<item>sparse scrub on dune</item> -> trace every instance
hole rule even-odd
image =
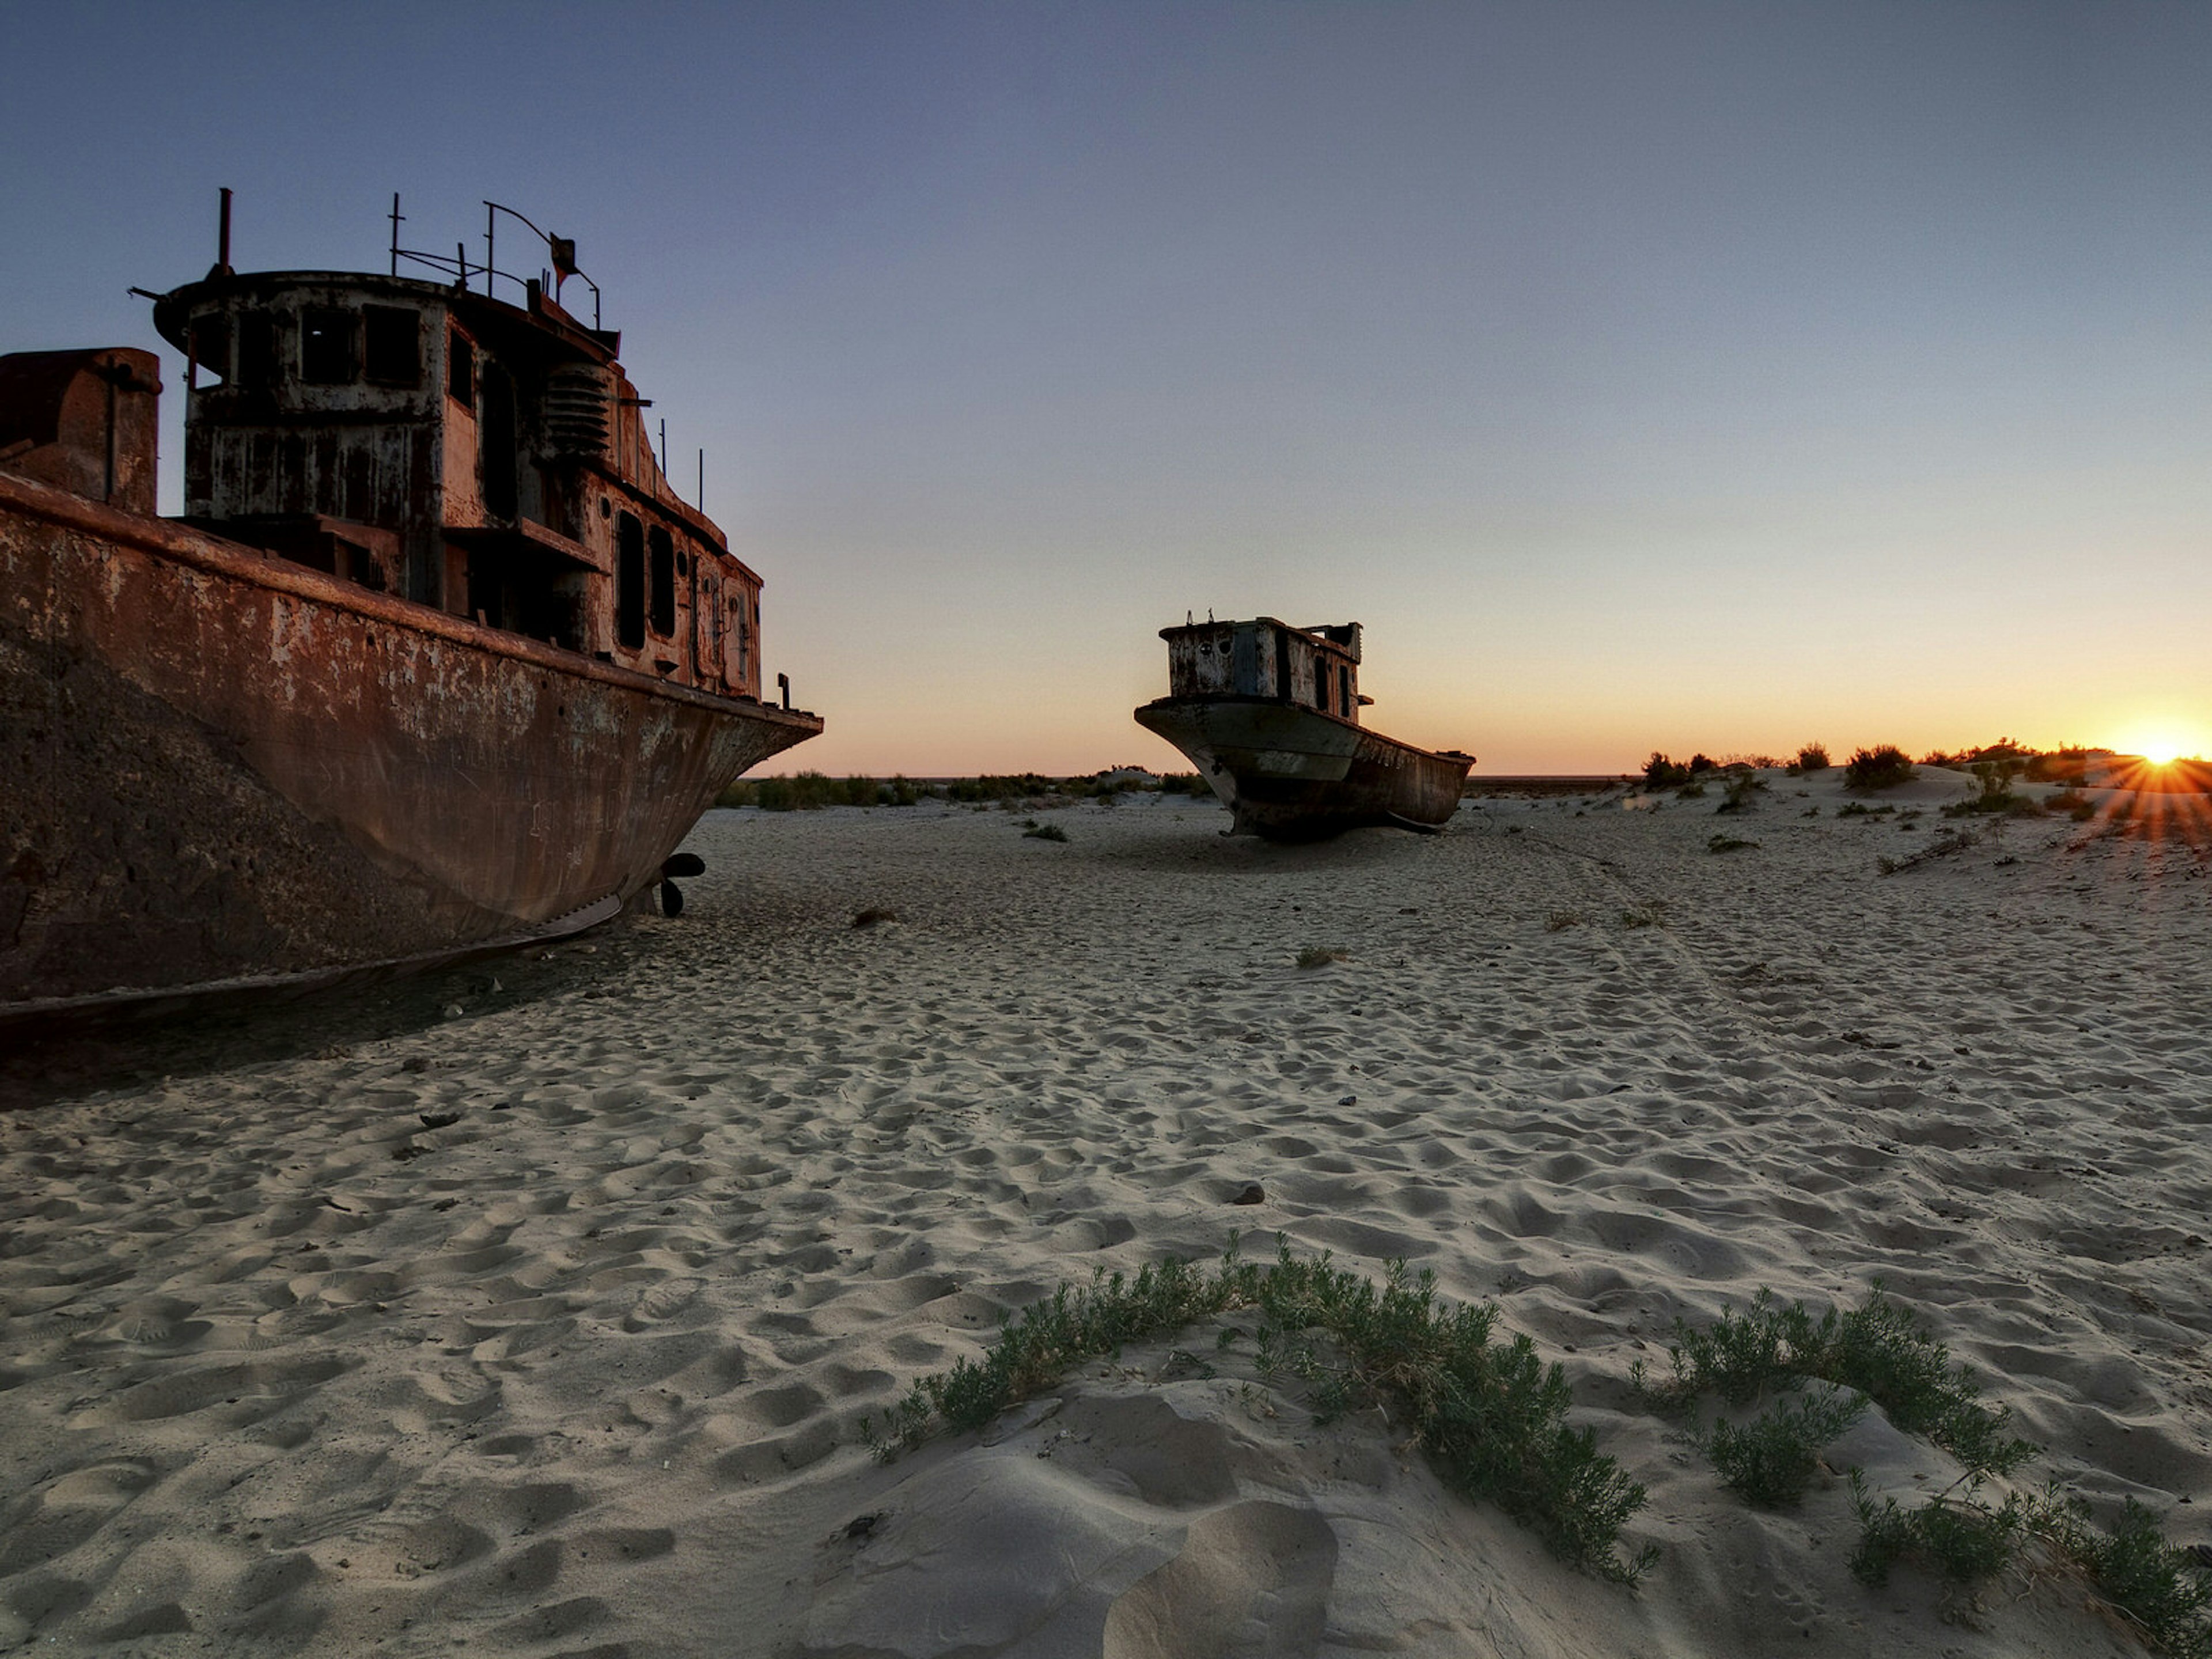
[[[1739,1407],[1769,1392],[1792,1393],[1814,1380],[1844,1391],[1794,1407],[1785,1403],[1747,1426],[1722,1424],[1699,1440],[1729,1484],[1756,1504],[1795,1503],[1810,1480],[1821,1446],[1852,1425],[1866,1401],[1879,1406],[1898,1431],[1926,1436],[1955,1457],[1966,1472],[1949,1491],[1911,1509],[1869,1497],[1856,1470],[1850,1472],[1862,1534],[1851,1566],[1863,1579],[1878,1583],[1901,1556],[1916,1555],[1956,1579],[1985,1576],[2009,1562],[2017,1540],[2043,1510],[2014,1497],[1995,1507],[1978,1497],[1983,1482],[2014,1471],[2039,1449],[2009,1431],[2009,1408],[1984,1404],[1977,1382],[1905,1307],[1887,1297],[1877,1280],[1864,1304],[1848,1310],[1832,1306],[1817,1318],[1802,1302],[1780,1306],[1765,1291],[1741,1315],[1726,1312],[1702,1331],[1677,1320],[1671,1381],[1655,1383],[1638,1364],[1631,1376],[1648,1401],[1662,1412],[1685,1415],[1708,1393]]]
[[[1040,825],[1030,820],[1030,826],[1024,830],[1024,837],[1064,843],[1069,840],[1066,832],[1057,824],[1048,823]]]
[[[858,774],[839,781],[817,771],[802,771],[790,776],[775,776],[736,781],[718,793],[714,805],[724,807],[753,806],[770,811],[809,811],[839,805],[914,805],[920,797],[916,787],[902,775],[885,782]]]
[[[2017,817],[2040,816],[2045,809],[2032,798],[2014,794],[2011,786],[2023,767],[2017,758],[2003,757],[1974,762],[1971,768],[1978,782],[1978,794],[1942,807],[1942,815],[1948,817],[1992,814]]]
[[[1724,834],[1716,834],[1708,838],[1708,854],[1717,854],[1741,850],[1756,849],[1761,845],[1758,841],[1733,836]]]
[[[1703,1331],[1676,1321],[1676,1343],[1668,1350],[1675,1376],[1667,1384],[1652,1386],[1638,1371],[1638,1386],[1661,1407],[1680,1411],[1709,1391],[1732,1405],[1746,1405],[1764,1389],[1793,1388],[1812,1378],[1859,1390],[1881,1406],[1896,1428],[1909,1433],[1925,1433],[1976,1473],[2005,1474],[2035,1453],[2033,1444],[2006,1434],[2009,1409],[1981,1405],[1978,1386],[1905,1307],[1888,1297],[1878,1279],[1863,1304],[1847,1310],[1832,1306],[1817,1319],[1801,1301],[1781,1306],[1763,1291],[1742,1316],[1726,1312]]]
[[[1881,873],[1887,876],[1915,868],[1933,860],[1962,854],[1980,842],[1979,831],[1948,830],[1941,832],[1927,847],[1902,859],[1878,857],[1877,865]]]
[[[1854,1573],[1869,1584],[1883,1583],[1898,1561],[1915,1559],[1954,1583],[1984,1578],[2010,1565],[2031,1538],[2046,1545],[2057,1562],[2075,1570],[2160,1652],[2181,1659],[2212,1659],[2212,1571],[2198,1556],[2168,1541],[2154,1513],[2132,1498],[2126,1500],[2117,1525],[2108,1531],[2094,1523],[2085,1504],[2048,1488],[2041,1497],[2012,1493],[1996,1504],[1982,1498],[1983,1477],[1972,1474],[1926,1502],[1907,1508],[1891,1497],[1875,1501],[1854,1470],[1851,1497],[1863,1533],[1850,1562]]]
[[[1814,742],[1801,746],[1792,764],[1793,774],[1800,775],[1815,774],[1828,769],[1832,763],[1828,751],[1824,744]]]
[[[1884,744],[1872,749],[1859,747],[1844,766],[1846,787],[1856,791],[1875,791],[1896,787],[1911,780],[1916,775],[1912,763],[1901,749],[1893,744]]]
[[[1315,946],[1304,949],[1299,951],[1296,959],[1297,966],[1302,969],[1313,969],[1350,960],[1351,953],[1343,948]]]
[[[1674,763],[1663,752],[1654,750],[1644,769],[1644,781],[1647,789],[1677,788],[1694,784],[1704,775],[1717,769],[1717,763],[1702,753],[1695,754],[1687,763]]]
[[[1577,909],[1553,909],[1547,913],[1545,922],[1546,931],[1549,933],[1561,932],[1586,923],[1589,919],[1586,912]]]
[[[1819,1464],[1819,1449],[1855,1425],[1865,1412],[1866,1401],[1854,1393],[1838,1392],[1779,1404],[1745,1425],[1717,1421],[1700,1443],[1727,1484],[1755,1506],[1774,1508],[1794,1505],[1802,1499]]]
[[[1750,811],[1754,805],[1757,794],[1767,786],[1754,770],[1741,769],[1731,774],[1722,804],[1715,810],[1718,814],[1734,814]]]
[[[2069,787],[2048,798],[2043,804],[2045,811],[2051,812],[2063,812],[2076,822],[2087,822],[2096,815],[2096,805],[2076,789]]]
[[[1893,1565],[1901,1559],[1916,1558],[1953,1582],[1968,1582],[1990,1576],[2009,1565],[2030,1519],[2031,1505],[2017,1494],[2008,1495],[2002,1504],[1993,1506],[1979,1498],[1980,1480],[1970,1480],[1963,1492],[1948,1492],[1907,1510],[1889,1496],[1875,1502],[1857,1470],[1851,1471],[1852,1499],[1862,1534],[1849,1562],[1853,1574],[1869,1584],[1885,1583]]]
[[[1651,899],[1633,906],[1622,908],[1619,912],[1620,924],[1625,927],[1663,927],[1666,923],[1669,907],[1664,900]]]
[[[1364,1406],[1378,1406],[1420,1446],[1445,1483],[1464,1497],[1490,1501],[1535,1532],[1564,1560],[1609,1578],[1632,1584],[1650,1565],[1655,1552],[1622,1559],[1619,1532],[1646,1496],[1614,1460],[1597,1452],[1594,1433],[1565,1425],[1571,1397],[1561,1366],[1543,1364],[1526,1335],[1493,1343],[1496,1308],[1442,1305],[1428,1271],[1413,1278],[1395,1261],[1381,1285],[1318,1260],[1294,1260],[1285,1241],[1270,1267],[1241,1261],[1234,1242],[1214,1274],[1176,1260],[1141,1269],[1133,1281],[1099,1271],[1086,1289],[1063,1285],[1051,1297],[1008,1318],[982,1357],[921,1380],[891,1409],[883,1431],[864,1419],[862,1436],[884,1461],[920,1444],[939,1427],[956,1431],[981,1428],[1008,1407],[1054,1384],[1076,1365],[1235,1310],[1256,1310],[1261,1371],[1286,1371],[1311,1389],[1316,1418],[1324,1422]]]

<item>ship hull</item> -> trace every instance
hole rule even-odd
[[[1135,710],[1136,720],[1182,750],[1235,816],[1231,832],[1285,841],[1319,839],[1364,826],[1391,826],[1428,834],[1441,830],[1455,811],[1471,757],[1425,750],[1311,708],[1272,698],[1205,696],[1160,699]]]
[[[200,986],[319,975],[556,935],[612,914],[645,888],[720,790],[748,768],[822,730],[817,717],[676,685],[362,588],[184,526],[110,508],[15,477],[0,477],[0,1014],[174,993]]]

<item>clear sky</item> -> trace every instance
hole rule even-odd
[[[2212,7],[2192,3],[1299,4],[116,5],[4,0],[0,23],[0,350],[157,342],[130,284],[165,289],[212,262],[216,187],[235,188],[238,267],[382,269],[392,191],[417,246],[480,238],[486,197],[574,238],[684,481],[707,449],[707,507],[764,578],[766,659],[831,730],[781,764],[921,775],[1175,761],[1128,714],[1165,686],[1159,627],[1196,613],[1365,623],[1371,723],[1410,740],[1472,750],[1486,771],[1618,770],[1647,755],[2023,741],[2212,744]]]

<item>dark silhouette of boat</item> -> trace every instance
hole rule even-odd
[[[1362,633],[1358,623],[1304,629],[1264,617],[1251,621],[1191,623],[1160,630],[1169,647],[1170,694],[1135,710],[1137,721],[1181,750],[1234,815],[1231,830],[1283,841],[1316,839],[1361,826],[1389,826],[1424,832],[1439,830],[1455,811],[1473,757],[1455,750],[1431,751],[1373,732],[1360,724],[1358,710],[1372,702],[1357,690]]]
[[[572,243],[546,238],[558,279],[517,281],[456,254],[444,280],[311,271],[238,274],[229,267],[227,192],[222,254],[205,277],[153,298],[156,330],[187,357],[184,519],[154,516],[158,360],[137,349],[30,353],[0,359],[0,1012],[21,1013],[224,985],[313,978],[564,934],[663,891],[671,854],[718,792],[751,765],[823,730],[819,717],[763,702],[758,577],[663,477],[611,331],[582,322],[547,290],[576,271]],[[519,304],[489,294],[495,276],[515,289]]]

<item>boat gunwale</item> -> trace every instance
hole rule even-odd
[[[825,729],[821,715],[672,683],[537,640],[474,623],[429,605],[371,590],[174,520],[130,513],[0,469],[0,512],[11,511],[227,579],[268,589],[543,669],[720,713],[803,728],[811,736]]]

